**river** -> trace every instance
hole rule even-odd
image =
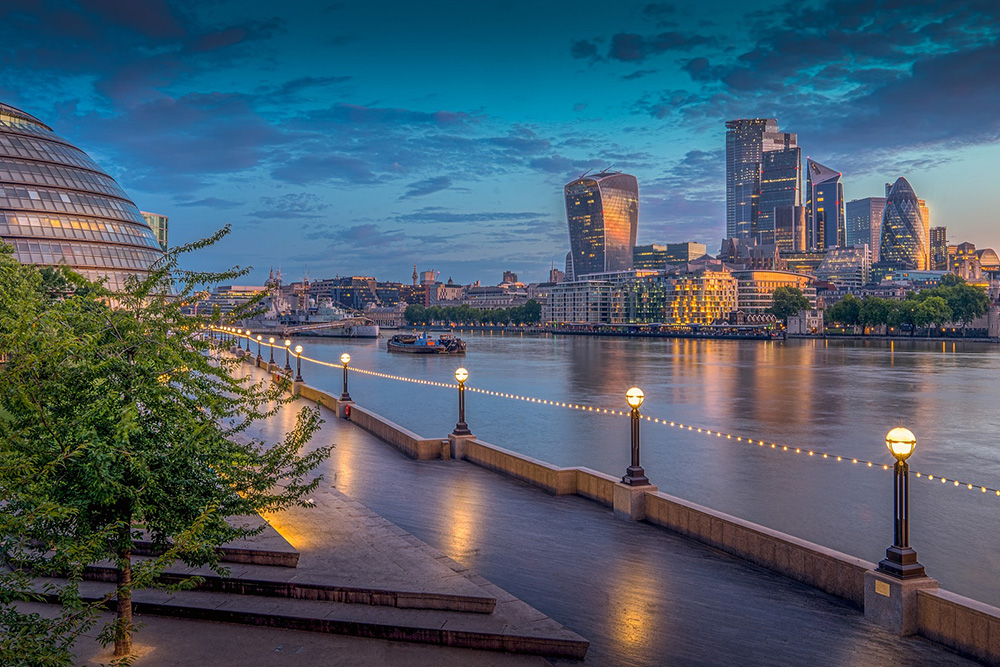
[[[979,485],[1000,489],[1000,413],[1000,345],[961,342],[804,340],[764,341],[618,338],[465,333],[467,357],[388,354],[383,340],[303,338],[304,355],[335,363],[344,350],[352,355],[352,366],[407,377],[453,383],[453,372],[460,364],[470,371],[467,386],[607,409],[626,410],[625,391],[635,385],[645,392],[642,414],[713,431],[712,435],[642,421],[642,464],[649,479],[662,491],[876,563],[892,541],[892,460],[883,438],[892,427],[904,424],[919,440],[910,462],[910,542],[928,573],[944,588],[1000,607],[1000,496],[980,491]],[[628,419],[467,392],[467,423],[479,439],[561,466],[585,466],[620,477],[630,460]],[[350,392],[355,401],[426,437],[445,437],[457,421],[457,391],[350,373]],[[342,371],[303,361],[304,380],[339,396]],[[891,471],[850,462],[854,457],[889,465]],[[954,487],[953,479],[978,485]]]

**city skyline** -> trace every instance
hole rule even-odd
[[[196,259],[199,269],[239,263],[256,267],[246,282],[261,283],[271,265],[281,264],[287,276],[376,275],[405,282],[414,262],[464,283],[513,270],[525,281],[542,280],[553,262],[559,267],[569,246],[561,187],[588,169],[612,168],[638,176],[640,196],[637,244],[701,241],[713,252],[725,232],[725,149],[722,125],[733,118],[777,118],[782,128],[796,132],[803,154],[843,170],[846,201],[881,196],[883,184],[904,175],[933,211],[934,224],[948,227],[951,243],[969,240],[981,247],[1000,247],[983,166],[998,160],[998,120],[989,114],[996,96],[997,8],[983,1],[952,8],[917,2],[904,13],[872,9],[863,3],[766,4],[750,15],[733,3],[709,3],[692,8],[638,2],[600,13],[581,10],[567,20],[564,6],[531,7],[532,24],[521,21],[530,6],[516,3],[502,16],[456,3],[430,7],[394,4],[391,22],[380,9],[341,4],[319,9],[291,3],[279,17],[264,3],[148,2],[137,8],[116,2],[14,2],[0,9],[4,39],[0,99],[37,116],[90,155],[119,182],[138,207],[170,217],[171,244],[195,240],[231,221],[233,237]]]

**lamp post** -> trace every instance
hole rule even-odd
[[[296,371],[296,376],[294,381],[298,383],[303,382],[301,374],[301,354],[304,348],[300,345],[297,345],[294,350],[296,355],[297,360]]]
[[[343,367],[343,392],[340,398],[340,402],[352,401],[348,391],[348,365],[351,359],[350,355],[345,352],[340,357]]]
[[[644,393],[638,387],[632,387],[626,393],[626,401],[631,409],[631,465],[626,469],[626,473],[622,478],[622,482],[631,486],[649,485],[649,481],[640,465],[640,417],[639,409],[644,399]]]
[[[251,331],[248,328],[245,332],[246,336],[246,352],[250,353],[250,341],[252,337]]]
[[[925,577],[925,569],[917,560],[916,552],[908,545],[908,464],[906,460],[912,453],[916,444],[916,438],[912,432],[902,426],[891,430],[886,437],[886,445],[896,460],[894,468],[894,544],[886,550],[886,558],[879,562],[878,569],[892,576],[900,578]]]
[[[458,421],[452,435],[472,435],[465,420],[465,393],[464,382],[468,379],[469,375],[468,371],[464,368],[458,368],[455,372],[454,376],[459,385],[459,414]]]
[[[291,369],[289,359],[289,353],[291,342],[288,338],[284,342],[286,354],[286,358],[285,371],[291,374]]]
[[[273,337],[269,337],[269,344],[270,352],[269,365],[273,365],[274,363],[273,353],[275,338]]]
[[[262,362],[261,347],[262,342],[262,338],[261,334],[256,336],[258,354],[257,355],[257,363]]]

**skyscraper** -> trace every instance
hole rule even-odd
[[[886,201],[881,230],[880,263],[887,263],[895,266],[927,271],[929,260],[929,239],[918,200],[911,186],[905,178],[899,177],[892,186]]]
[[[728,238],[748,239],[756,229],[761,180],[761,166],[763,153],[797,147],[797,134],[779,132],[776,119],[739,119],[726,122],[726,196],[727,206],[726,233]]]
[[[810,247],[820,250],[844,245],[845,231],[843,185],[841,181],[842,174],[807,158],[807,241]]]
[[[942,226],[929,228],[930,262],[930,269],[938,271],[948,271],[948,255],[947,228]]]
[[[632,266],[632,255],[636,239],[638,216],[638,186],[636,177],[618,172],[603,172],[584,176],[567,184],[564,189],[569,230],[572,274],[574,281],[587,274],[629,270]]]
[[[846,239],[844,245],[848,248],[858,244],[867,244],[871,250],[873,261],[878,261],[881,232],[881,224],[886,198],[882,197],[869,197],[863,199],[853,200],[846,203]]]
[[[24,264],[66,265],[90,280],[106,278],[109,289],[122,289],[128,276],[145,276],[150,266],[162,258],[163,253],[151,229],[121,187],[84,152],[53,132],[51,128],[33,116],[8,105],[0,104],[0,237],[14,248],[15,257]]]
[[[801,191],[801,149],[797,147],[764,152],[762,157],[757,219],[752,231],[752,235],[761,237],[761,242],[775,237],[770,233],[775,231],[774,210],[779,207],[800,206],[802,202]]]
[[[791,253],[800,253],[805,251],[807,247],[806,240],[806,218],[804,206],[796,206],[779,206],[774,209],[774,242],[782,254]]]
[[[140,213],[152,229],[157,240],[163,250],[166,251],[168,247],[168,217],[160,214],[152,213],[143,211]]]

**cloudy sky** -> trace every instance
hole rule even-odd
[[[569,245],[561,186],[585,170],[608,167],[636,174],[641,187],[639,243],[698,240],[716,252],[724,230],[724,121],[740,117],[776,117],[783,131],[797,132],[804,154],[844,173],[847,200],[882,194],[883,183],[905,175],[932,210],[932,224],[948,226],[950,241],[1000,247],[995,174],[1000,163],[1000,4],[993,0],[870,0],[647,3],[622,1],[392,2],[262,2],[255,0],[4,0],[0,7],[0,100],[34,114],[96,158],[143,208],[171,216],[171,244],[191,241],[231,222],[233,235],[190,261],[199,268],[252,264],[256,283],[280,263],[287,278],[360,274],[407,281],[414,264],[462,282],[497,283],[506,268],[529,280],[542,280],[553,262],[560,268]]]

